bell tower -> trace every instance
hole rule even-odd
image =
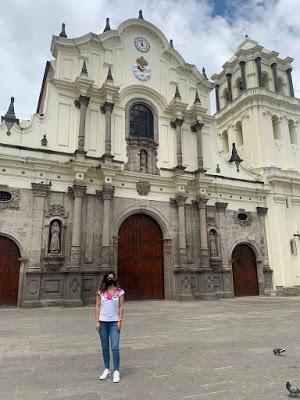
[[[230,60],[223,65],[221,73],[211,76],[215,83],[216,107],[216,124],[218,140],[218,150],[228,162],[230,156],[229,152],[234,142],[238,153],[243,160],[243,166],[250,171],[260,174],[269,190],[264,204],[268,209],[266,221],[267,225],[268,248],[270,257],[270,265],[274,272],[273,278],[275,285],[274,289],[293,287],[300,284],[300,241],[297,235],[300,233],[300,132],[299,124],[300,118],[300,99],[295,97],[292,79],[292,65],[293,59],[289,57],[282,59],[277,52],[268,50],[252,39],[246,36]]]

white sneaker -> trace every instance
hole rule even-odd
[[[101,375],[100,375],[99,379],[102,380],[103,380],[107,379],[110,375],[110,371],[109,369],[105,369]]]
[[[113,374],[113,383],[119,383],[120,381],[120,374],[118,370],[115,370]]]

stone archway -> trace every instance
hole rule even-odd
[[[250,246],[244,243],[242,243],[235,247],[232,253],[232,268],[233,278],[234,292],[235,296],[254,296],[259,295],[258,277],[257,273],[256,258],[254,253]]]
[[[17,245],[10,239],[8,237],[0,236],[0,305],[10,305],[14,306],[17,305],[18,297],[19,282],[20,270],[20,251]]]
[[[118,280],[121,287],[126,291],[126,300],[164,299],[164,279],[163,256],[163,236],[160,227],[154,219],[145,214],[133,214],[124,221],[120,227],[118,237]]]

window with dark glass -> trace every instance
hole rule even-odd
[[[143,138],[154,139],[154,128],[153,115],[150,109],[146,106],[142,104],[136,104],[131,107],[130,112],[130,136],[137,138]]]

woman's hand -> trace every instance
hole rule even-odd
[[[96,330],[99,331],[100,329],[100,321],[96,322]]]
[[[117,330],[120,331],[122,327],[122,321],[117,321]]]

